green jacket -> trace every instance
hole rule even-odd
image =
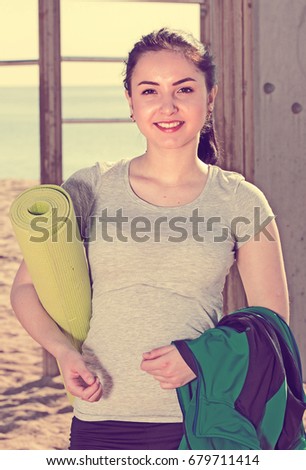
[[[306,450],[305,431],[303,425],[303,414],[306,408],[306,400],[301,375],[301,367],[299,353],[296,343],[289,327],[274,311],[261,307],[249,307],[224,316],[215,328],[205,331],[197,340],[173,341],[186,362],[191,366],[197,376],[193,381],[176,390],[183,414],[185,432],[179,449],[295,449]]]

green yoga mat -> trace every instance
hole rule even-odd
[[[46,184],[33,187],[20,194],[13,203],[10,209],[10,219],[18,242],[38,296],[44,308],[70,339],[79,351],[82,343],[87,335],[91,313],[91,290],[89,274],[83,243],[80,238],[78,227],[71,199],[68,193],[59,186]]]

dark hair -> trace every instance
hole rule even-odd
[[[196,67],[204,73],[208,93],[212,90],[213,86],[217,83],[216,76],[216,66],[213,60],[213,57],[208,48],[194,38],[191,34],[166,28],[163,28],[141,37],[130,52],[126,63],[124,86],[131,96],[131,80],[134,69],[141,55],[147,52],[166,50],[175,51],[183,53],[185,57],[193,62]],[[197,154],[199,158],[205,163],[216,164],[220,158],[219,151],[219,147],[215,129],[213,114],[209,113],[205,123],[201,131]]]

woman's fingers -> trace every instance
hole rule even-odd
[[[156,348],[148,352],[143,353],[143,358],[147,360],[151,360],[162,356],[169,353],[170,352],[174,349],[175,349],[175,346],[171,345],[167,345],[162,347]]]
[[[101,398],[102,394],[102,387],[98,378],[96,378],[94,383],[91,385],[85,388],[81,396],[82,400],[93,402],[98,400]]]
[[[143,354],[143,360],[141,364],[141,369],[151,375],[155,380],[159,381],[161,388],[166,389],[171,389],[180,387],[191,381],[196,377],[194,373],[186,363],[174,345],[168,345]]]

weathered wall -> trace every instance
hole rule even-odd
[[[254,58],[254,181],[264,191],[276,214],[282,241],[291,302],[291,325],[299,346],[302,358],[305,380],[306,378],[306,171],[306,0],[253,0]]]

